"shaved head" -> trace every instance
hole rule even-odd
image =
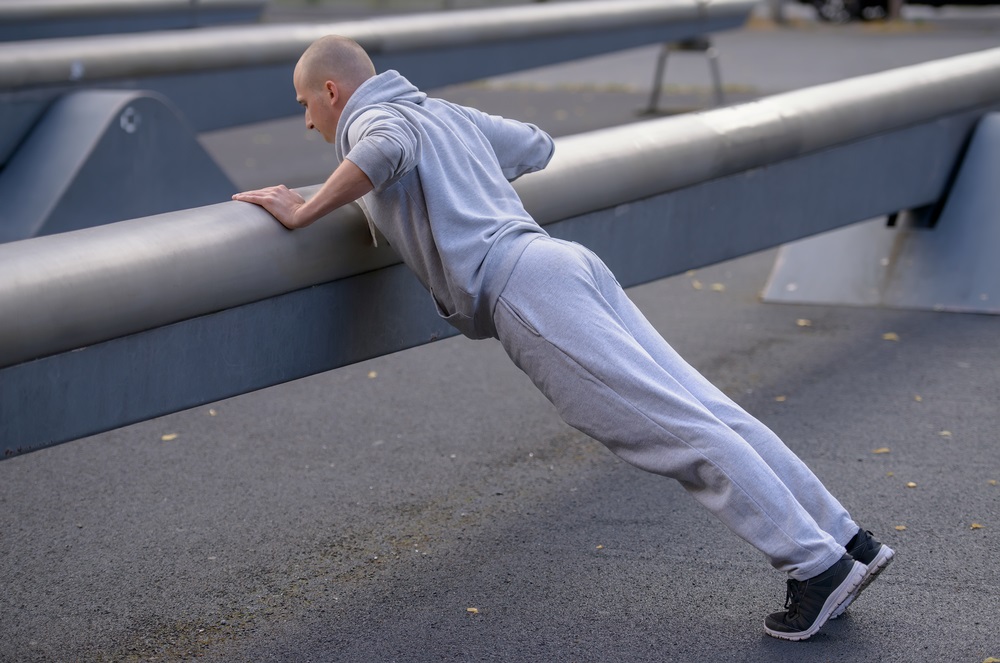
[[[320,87],[329,80],[337,84],[344,96],[348,97],[363,83],[376,74],[375,70],[370,58],[361,46],[350,38],[334,35],[330,35],[321,38],[312,43],[302,55],[296,67],[296,75],[303,85],[310,88]]]

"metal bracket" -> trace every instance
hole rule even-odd
[[[96,90],[68,94],[53,104],[0,173],[0,243],[103,224],[227,200],[236,188],[199,143],[196,135],[167,100],[151,92]]]
[[[931,207],[890,217],[876,219],[783,246],[764,292],[763,301],[787,303],[842,304],[1000,314],[1000,263],[995,256],[1000,246],[1000,192],[994,180],[1000,169],[1000,113],[991,113],[980,119],[936,223],[930,217]]]

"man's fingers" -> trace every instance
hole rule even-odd
[[[283,193],[290,191],[283,185],[279,185],[262,189],[238,193],[233,195],[231,199],[235,200],[259,204],[265,201],[274,200]]]

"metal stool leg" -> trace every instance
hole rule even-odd
[[[651,114],[656,113],[658,108],[665,74],[667,59],[670,49],[670,43],[663,43],[657,59],[652,85],[651,94],[648,105],[645,112]]]
[[[703,36],[672,43],[664,43],[658,55],[654,74],[649,102],[644,112],[648,114],[655,114],[658,110],[664,84],[668,54],[672,51],[689,52],[699,52],[704,54],[708,61],[713,88],[714,106],[721,106],[725,103],[723,87],[717,52],[708,38]]]
[[[720,106],[724,105],[724,94],[720,70],[718,62],[717,52],[710,44],[705,52],[709,65],[713,82],[714,97],[716,106]]]

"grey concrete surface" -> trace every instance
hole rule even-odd
[[[897,549],[899,559],[842,618],[805,643],[778,642],[762,634],[762,617],[783,605],[783,579],[671,482],[633,469],[564,424],[495,343],[452,339],[2,462],[0,472],[0,661],[698,661],[983,661],[1000,655],[1000,556],[995,554],[1000,526],[1000,358],[996,317],[880,309],[767,305],[757,301],[774,255],[768,252],[636,288],[629,293],[671,343],[719,386],[782,435],[862,523]],[[982,34],[939,28],[924,42],[907,32],[803,25],[780,31],[756,27],[719,42],[725,78],[742,95],[797,87],[772,60],[803,63],[821,51],[835,56],[816,65],[812,83],[843,76],[860,61],[880,70],[904,51],[918,59],[982,48]],[[557,134],[633,120],[644,90],[613,87],[653,63],[647,53],[567,71],[553,83],[541,75],[445,90],[447,96],[533,121]],[[241,184],[251,186],[277,181],[282,172],[314,184],[330,166],[324,147],[305,140],[300,120],[204,137]],[[701,82],[666,102],[667,109],[700,103]]]

